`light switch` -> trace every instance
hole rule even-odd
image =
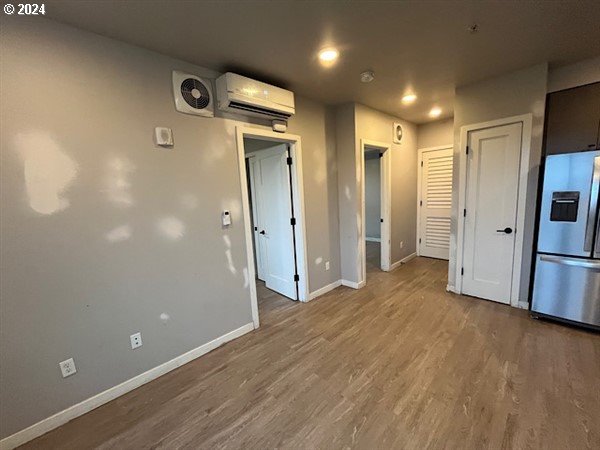
[[[226,227],[231,225],[231,215],[229,210],[224,210],[222,213],[222,225]]]

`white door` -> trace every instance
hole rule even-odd
[[[248,174],[250,182],[250,189],[249,189],[252,212],[255,260],[257,271],[257,278],[265,282],[264,265],[263,261],[265,257],[264,252],[265,250],[260,237],[258,225],[259,215],[257,205],[257,197],[255,181],[256,175],[259,171],[259,165],[255,164],[256,158],[252,156],[248,158]]]
[[[463,293],[474,296],[509,304],[513,276],[512,272],[515,242],[516,225],[521,146],[522,124],[518,123],[469,132],[468,140],[466,213],[465,218],[463,264]]]
[[[257,218],[254,224],[257,228],[259,253],[265,282],[267,287],[289,298],[297,299],[296,282],[294,278],[296,272],[293,228],[291,224],[292,213],[291,206],[291,190],[286,145],[280,145],[273,148],[254,153],[253,164],[253,177]]]
[[[451,215],[452,195],[453,148],[424,151],[420,165],[421,175],[420,198],[419,255],[449,260],[450,219]]]

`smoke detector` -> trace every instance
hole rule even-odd
[[[471,34],[477,33],[479,30],[479,26],[477,23],[473,23],[473,24],[468,27],[467,26],[467,31]]]
[[[375,74],[374,73],[373,71],[365,71],[360,74],[360,78],[361,82],[366,83],[372,82],[374,79]]]

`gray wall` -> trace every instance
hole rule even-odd
[[[360,152],[360,140],[364,139],[377,141],[391,144],[391,262],[394,263],[416,252],[416,216],[417,182],[417,129],[416,125],[398,118],[390,116],[357,103],[356,108],[356,147]],[[404,129],[402,144],[392,144],[393,126],[395,122],[401,123]],[[405,243],[401,249],[401,242]]]
[[[380,238],[381,225],[380,221],[381,217],[381,186],[380,165],[379,152],[370,154],[366,152],[365,156],[365,219],[366,237],[371,238]]]
[[[529,68],[471,85],[457,88],[455,99],[454,132],[454,160],[453,205],[451,225],[449,272],[449,282],[453,287],[454,283],[457,250],[456,245],[458,205],[459,153],[463,151],[460,147],[460,130],[462,126],[529,113],[533,114],[532,134],[527,191],[527,214],[525,223],[521,280],[520,301],[527,301],[528,295],[536,202],[538,173],[541,159],[547,77],[547,64],[541,64]]]
[[[344,280],[359,283],[362,277],[360,255],[362,228],[360,196],[362,185],[360,166],[356,162],[362,157],[361,139],[370,140],[389,144],[391,153],[391,262],[396,262],[416,251],[416,207],[417,185],[417,146],[416,125],[380,112],[359,104],[340,105],[336,110],[336,122],[340,232],[341,274]],[[403,144],[392,144],[393,126],[394,122],[400,122],[404,128]]]
[[[217,73],[148,51],[39,18],[12,17],[3,21],[0,50],[2,61],[1,205],[2,275],[1,296],[0,425],[2,438],[252,321],[248,286],[235,135],[236,120],[225,118],[204,119],[175,112],[171,89],[171,70],[178,69],[215,79]],[[297,98],[298,115],[290,121],[290,131],[303,137],[310,286],[312,291],[340,278],[334,128],[331,115],[322,104]],[[151,136],[156,125],[173,128],[175,145],[171,151],[155,147]],[[66,379],[61,378],[58,362],[73,356],[79,373]],[[129,348],[129,334],[142,331],[144,346],[134,351]],[[233,226],[222,230],[219,213],[226,208],[232,211]],[[314,261],[320,256],[331,261],[330,272]]]
[[[421,149],[433,147],[446,146],[444,145],[452,146],[453,142],[454,124],[454,118],[450,118],[424,124],[418,125],[417,130],[417,140],[418,148]]]
[[[360,218],[358,214],[360,206],[358,195],[356,158],[357,156],[355,143],[356,133],[355,104],[347,104],[336,107],[336,137],[338,180],[338,207],[339,215],[341,279],[349,281],[358,282],[361,276],[360,269],[358,231],[360,224]]]
[[[600,56],[588,59],[569,65],[549,70],[548,77],[548,83],[547,92],[553,92],[571,88],[600,81]]]
[[[307,245],[309,277],[309,286],[311,293],[340,279],[340,233],[339,229],[335,127],[335,113],[325,108],[322,104],[300,97],[296,97],[297,114],[289,121],[288,133],[299,134],[302,138],[303,167]],[[325,261],[330,261],[330,271],[325,270]]]

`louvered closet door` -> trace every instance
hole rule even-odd
[[[452,180],[453,150],[451,148],[424,152],[421,166],[421,188],[420,209],[419,254],[423,256],[444,259],[449,259],[450,219],[451,212]]]

